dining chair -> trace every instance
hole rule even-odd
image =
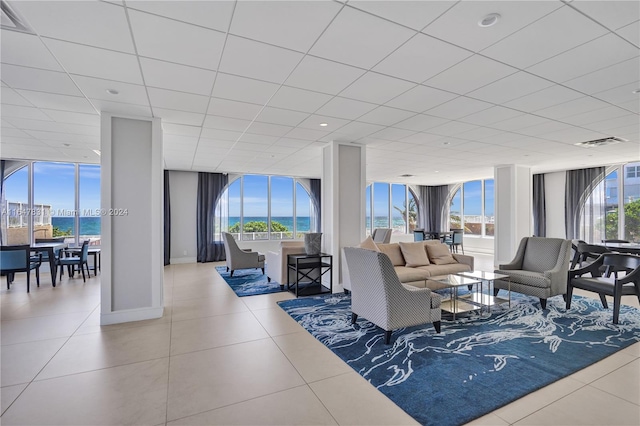
[[[423,229],[415,229],[413,232],[414,237],[414,241],[421,241],[425,240],[425,236],[424,231]]]
[[[628,240],[618,239],[604,239],[603,238],[602,243],[606,244],[609,243],[629,243],[629,241]]]
[[[452,233],[450,237],[445,239],[444,242],[445,244],[449,245],[451,252],[458,253],[458,245],[462,250],[463,255],[464,253],[463,241],[464,233],[464,229],[451,229]]]
[[[0,246],[0,273],[7,276],[7,289],[9,290],[14,277],[14,274],[18,272],[27,272],[27,292],[30,292],[30,273],[34,268],[36,271],[36,276],[37,286],[40,286],[39,277],[40,279],[39,268],[41,264],[40,257],[39,255],[34,262],[31,257],[31,250],[29,245],[21,245],[17,246]]]
[[[84,267],[86,267],[88,273],[90,278],[90,272],[88,262],[88,250],[89,240],[85,240],[82,245],[79,256],[64,257],[62,256],[59,257],[60,275],[60,279],[62,279],[63,272],[64,266],[67,266],[69,277],[74,277],[75,266],[78,266],[81,272],[83,277],[83,281],[86,282],[85,272]]]

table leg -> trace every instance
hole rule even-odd
[[[52,282],[52,286],[55,287],[56,283],[57,267],[57,265],[55,261],[54,252],[53,248],[49,249],[47,249],[49,263]]]

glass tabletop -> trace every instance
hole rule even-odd
[[[472,271],[470,272],[461,272],[457,274],[460,276],[469,278],[473,278],[481,280],[488,280],[492,281],[493,280],[500,279],[509,278],[509,275],[503,274],[487,271]]]
[[[481,280],[474,278],[462,277],[462,276],[450,274],[450,275],[437,276],[433,277],[429,277],[428,279],[442,283],[452,287],[456,286],[460,286],[477,284]]]

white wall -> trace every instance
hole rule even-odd
[[[565,221],[565,193],[566,171],[550,173],[545,174],[545,192],[546,214],[546,237],[566,238]]]
[[[172,264],[181,263],[195,263],[197,258],[197,236],[196,234],[197,226],[196,222],[197,214],[196,208],[197,204],[197,192],[198,172],[174,171],[170,171],[169,175],[171,214],[171,246],[170,261]]]

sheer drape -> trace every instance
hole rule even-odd
[[[546,237],[546,213],[545,190],[545,181],[544,174],[533,174],[533,218],[534,236],[542,237]]]
[[[315,229],[309,231],[314,232],[321,232],[321,179],[310,179],[310,196],[313,202],[314,206],[314,212],[315,222]]]
[[[4,202],[5,200],[4,186],[5,174],[5,170],[6,160],[0,160],[0,207],[7,211],[8,206],[5,206]],[[0,228],[0,245],[5,245],[5,228],[3,225],[1,230]],[[5,215],[8,215],[8,211],[2,213],[1,219],[6,222]]]
[[[586,169],[572,170],[566,171],[565,200],[565,222],[567,239],[582,239],[588,242],[598,242],[600,233],[599,227],[604,227],[604,223],[600,224],[600,218],[604,217],[604,191],[600,184],[605,176],[605,167],[600,167]]]
[[[171,241],[171,225],[170,200],[169,171],[164,169],[164,265],[170,265]]]
[[[197,262],[203,262],[220,261],[225,259],[224,245],[221,239],[216,242],[215,222],[216,224],[215,211],[216,205],[228,183],[228,176],[224,174],[199,172],[198,177],[197,206]]]
[[[418,228],[422,228],[427,231],[444,231],[443,217],[449,189],[446,184],[441,186],[418,186],[419,205]]]

